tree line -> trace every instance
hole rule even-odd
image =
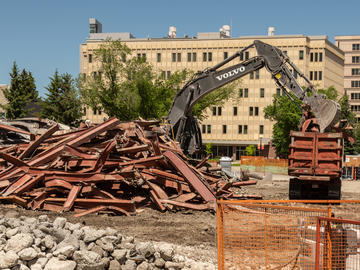
[[[151,64],[143,57],[131,57],[131,50],[119,41],[106,40],[95,52],[93,56],[98,68],[96,73],[87,76],[83,74],[77,78],[73,78],[71,74],[65,73],[61,74],[56,70],[49,80],[44,97],[39,97],[32,74],[24,69],[20,71],[15,61],[10,74],[11,80],[10,87],[3,91],[8,103],[0,106],[4,109],[6,118],[11,119],[21,118],[31,114],[35,116],[51,119],[70,126],[77,126],[80,122],[84,108],[105,112],[109,117],[116,117],[123,121],[129,121],[141,117],[145,119],[160,119],[167,115],[176,94],[191,77],[195,75],[192,71],[186,69],[175,72],[165,79],[164,73],[156,72]],[[298,129],[301,116],[301,112],[288,97],[274,95],[272,104],[264,109],[265,118],[275,122],[273,129],[273,140],[278,156],[287,156],[289,143],[289,131]],[[236,101],[237,85],[232,83],[205,96],[193,107],[193,114],[201,121],[207,117],[206,109],[213,106],[222,106],[224,102],[232,98]],[[356,138],[360,137],[360,129],[356,122],[355,115],[350,111],[347,95],[338,99],[337,91],[331,86],[329,89],[319,91],[340,103],[342,110],[342,119],[347,119],[349,124],[354,127],[349,133]],[[350,144],[345,141],[345,152],[349,154],[360,153],[360,143]]]

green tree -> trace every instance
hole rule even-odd
[[[5,97],[8,103],[4,105],[0,105],[5,111],[6,117],[10,119],[20,118],[25,116],[31,111],[26,107],[32,102],[38,102],[38,94],[33,76],[32,76],[31,72],[27,72],[24,68],[20,74],[17,66],[15,61],[13,64],[12,71],[10,74],[11,80],[10,84],[10,88],[3,91]]]
[[[281,157],[287,157],[289,152],[290,137],[289,139],[290,130],[297,130],[300,123],[301,116],[301,112],[297,106],[286,96],[273,96],[273,104],[268,105],[264,110],[265,118],[276,122],[273,127],[273,143],[275,147],[277,155]],[[339,126],[344,129],[347,124],[355,128],[346,132],[350,135],[356,138],[358,135],[360,140],[360,126],[355,125],[356,122],[355,115],[351,112],[349,104],[348,96],[345,95],[338,100],[338,102],[341,108],[341,114],[340,119],[346,119],[348,123],[344,122]],[[345,138],[344,154],[355,154],[360,149],[360,141],[352,144]],[[319,89],[317,93],[324,94],[329,99],[335,100],[338,98],[338,94],[335,88],[332,86],[326,89]],[[294,95],[293,97],[298,104],[302,104]]]
[[[93,76],[80,79],[80,91],[83,104],[95,109],[101,109],[109,116],[115,116],[122,120],[132,120],[140,116],[146,119],[155,118],[159,119],[167,114],[171,106],[176,93],[181,89],[184,83],[193,73],[187,70],[178,71],[174,73],[167,79],[162,75],[155,72],[152,66],[148,63],[144,57],[130,57],[131,50],[119,41],[114,41],[108,40],[95,51],[95,59],[99,65],[98,72]],[[208,106],[220,104],[228,97],[233,90],[229,87],[224,90],[217,90],[204,98],[194,106],[194,115],[202,119],[205,115],[204,111]]]
[[[246,156],[254,156],[256,152],[256,147],[253,145],[249,145],[245,148],[245,152]]]
[[[273,103],[267,106],[264,110],[265,118],[276,122],[273,127],[273,144],[275,147],[277,155],[281,157],[287,157],[289,151],[290,137],[289,139],[290,130],[297,130],[300,122],[301,116],[301,112],[297,106],[286,96],[281,96],[273,95]],[[300,104],[300,101],[293,96],[297,103]]]
[[[49,85],[45,89],[49,92],[45,94],[46,98],[42,100],[42,109],[41,113],[42,117],[45,117],[70,126],[76,125],[79,121],[81,117],[81,105],[80,100],[76,86],[75,81],[70,74],[66,73],[59,75],[58,71],[56,70],[52,78],[51,76]]]

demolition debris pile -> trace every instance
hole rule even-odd
[[[243,196],[234,194],[231,188],[254,183],[256,181],[232,182],[223,174],[219,174],[219,168],[209,166],[206,158],[200,162],[188,159],[182,152],[178,145],[169,137],[158,121],[147,121],[141,120],[123,123],[114,117],[101,124],[93,126],[82,125],[78,130],[68,130],[60,129],[59,124],[38,120],[36,128],[25,121],[11,125],[0,124],[2,144],[0,151],[0,200],[13,202],[28,209],[41,209],[53,211],[76,211],[75,217],[101,211],[127,215],[134,214],[139,207],[149,206],[157,208],[162,211],[169,209],[186,208],[198,210],[209,210],[214,208],[215,198],[239,198]]]

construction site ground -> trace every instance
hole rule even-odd
[[[173,243],[180,246],[185,256],[198,260],[211,262],[215,264],[217,255],[216,248],[216,217],[215,213],[208,212],[184,210],[176,212],[168,212],[162,213],[157,210],[146,208],[140,209],[136,215],[132,216],[114,216],[101,214],[101,215],[92,214],[77,218],[73,218],[73,213],[62,213],[39,211],[26,210],[14,205],[7,204],[5,205],[0,205],[0,212],[3,213],[11,209],[18,211],[20,215],[35,217],[40,215],[47,214],[52,220],[59,216],[63,216],[67,218],[69,222],[77,223],[77,222],[90,226],[94,226],[98,228],[112,227],[119,230],[125,235],[134,236],[137,241],[153,241]],[[283,200],[288,199],[288,183],[289,177],[280,175],[266,175],[264,180],[259,180],[257,185],[252,186],[242,187],[241,193],[246,194],[259,194],[265,199],[279,199]],[[360,220],[359,204],[342,204],[333,206],[333,212],[338,216],[349,219]],[[342,194],[342,199],[349,200],[356,200],[360,199],[360,181],[351,181],[347,180],[343,181]],[[322,207],[318,205],[303,205],[306,207]]]

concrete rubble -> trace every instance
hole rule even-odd
[[[60,270],[87,269],[110,269],[135,270],[166,269],[173,270],[182,269],[211,270],[217,268],[210,262],[197,262],[178,253],[176,246],[168,243],[148,242],[136,242],[133,237],[125,236],[115,229],[109,228],[101,230],[68,222],[64,217],[58,217],[53,222],[44,214],[37,219],[24,217],[9,217],[0,214],[0,269]],[[17,224],[18,230],[14,233],[14,224]]]

